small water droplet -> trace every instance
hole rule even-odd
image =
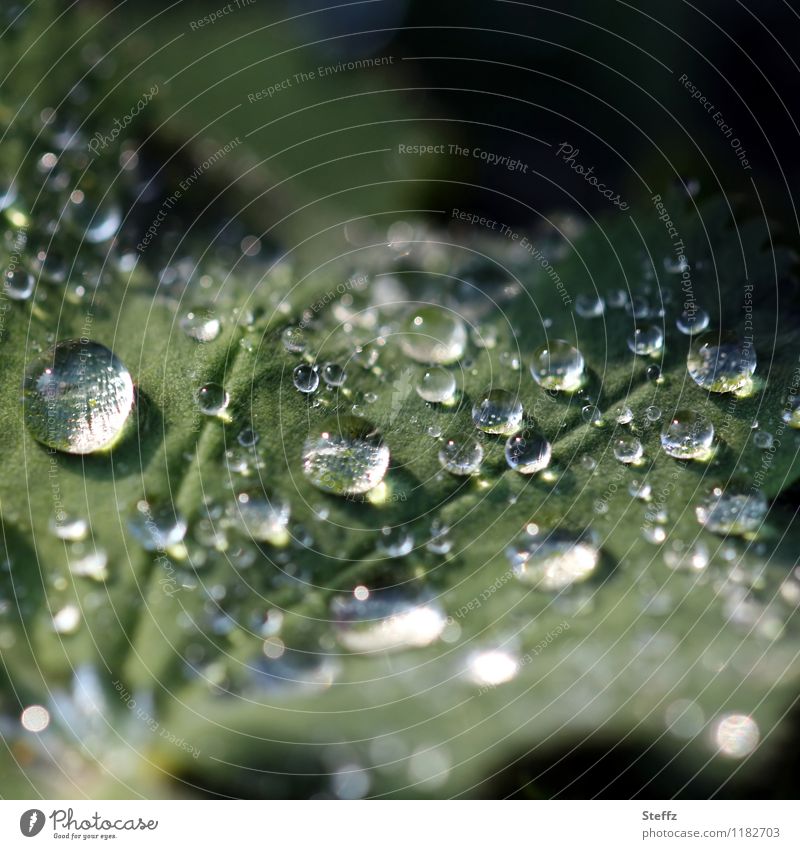
[[[255,446],[259,441],[259,436],[256,431],[249,427],[245,427],[238,433],[237,440],[240,446],[248,448]]]
[[[74,634],[80,626],[82,617],[80,610],[75,604],[68,604],[55,613],[52,621],[55,632],[61,635],[67,635]]]
[[[520,668],[520,663],[515,654],[504,649],[490,649],[472,653],[467,660],[466,667],[467,675],[472,682],[482,687],[495,687],[512,680],[517,674]]]
[[[67,541],[80,541],[86,539],[89,533],[89,523],[85,518],[61,512],[51,517],[49,524],[50,531],[58,538]]]
[[[186,520],[179,514],[174,505],[168,502],[153,504],[140,500],[127,522],[128,528],[133,537],[148,551],[163,551],[182,542],[187,530]]]
[[[643,448],[639,439],[633,436],[623,435],[615,438],[613,446],[614,455],[617,460],[625,464],[631,464],[636,463],[643,457]]]
[[[27,368],[23,386],[26,424],[33,437],[48,447],[74,454],[86,454],[109,447],[120,436],[133,405],[134,397],[133,382],[128,371],[109,349],[92,341],[68,340],[59,343],[31,362]]]
[[[346,379],[346,375],[345,371],[338,363],[332,362],[328,362],[323,366],[322,373],[323,379],[328,386],[339,387],[345,383]]]
[[[641,328],[636,328],[633,335],[628,341],[628,347],[634,354],[645,356],[657,354],[663,349],[664,341],[663,331],[657,326],[654,325]]]
[[[414,546],[414,537],[412,532],[405,526],[399,526],[395,527],[385,527],[381,529],[381,534],[378,541],[378,549],[390,557],[397,558],[404,557],[412,551]]]
[[[302,454],[303,472],[313,485],[324,491],[338,495],[358,494],[368,492],[382,482],[388,468],[390,453],[379,430],[365,419],[350,415],[343,415],[325,420],[309,435],[304,444]]]
[[[195,340],[204,343],[214,341],[219,335],[221,331],[221,322],[211,307],[203,306],[197,306],[186,313],[180,320],[180,326],[186,335]]]
[[[32,274],[21,268],[15,268],[7,271],[4,276],[4,290],[6,295],[13,300],[21,301],[29,299],[32,295],[35,288],[35,279]]]
[[[598,407],[592,404],[587,404],[582,409],[582,417],[585,422],[596,427],[602,427],[604,423],[603,415]]]
[[[652,494],[652,486],[646,481],[635,479],[629,484],[628,491],[631,496],[640,500],[646,501],[650,499]]]
[[[615,420],[618,424],[625,425],[631,423],[633,419],[633,413],[630,407],[626,405],[619,405],[613,409],[612,414]]]
[[[662,413],[661,409],[655,405],[651,405],[646,408],[645,412],[646,416],[649,421],[654,422],[658,421],[661,417]]]
[[[320,380],[319,373],[316,367],[308,364],[299,364],[293,371],[293,383],[296,389],[302,393],[307,394],[315,392],[319,385]]]
[[[228,393],[221,385],[214,383],[208,383],[201,387],[198,391],[196,395],[197,406],[204,415],[211,416],[218,416],[225,411],[230,401]]]
[[[467,333],[464,323],[458,315],[435,306],[426,305],[413,310],[404,322],[401,337],[401,347],[405,354],[417,362],[443,365],[455,362],[462,357],[467,343]]]
[[[754,435],[753,440],[756,447],[767,450],[772,447],[774,442],[774,438],[772,434],[766,431],[758,430]]]
[[[443,445],[439,452],[439,461],[443,469],[455,475],[463,476],[475,474],[479,471],[483,458],[484,453],[481,444],[471,437],[467,437],[459,440],[450,439]]]
[[[503,389],[487,389],[477,399],[472,409],[472,420],[481,431],[492,434],[508,435],[515,432],[521,424],[523,415],[523,407],[517,396]]]
[[[677,329],[682,333],[690,336],[702,332],[707,329],[710,321],[709,314],[703,309],[698,307],[696,308],[687,308],[680,314],[676,320]]]
[[[576,314],[584,318],[594,318],[602,316],[605,310],[605,304],[603,299],[600,295],[594,294],[589,295],[583,294],[576,297],[574,306]]]
[[[265,493],[260,488],[238,493],[231,511],[242,528],[253,540],[278,544],[285,542],[287,527],[290,515],[290,504],[279,495]]]
[[[447,403],[453,400],[456,390],[456,380],[454,375],[446,369],[438,366],[424,370],[416,387],[417,394],[424,400],[431,403]]]
[[[307,343],[303,329],[295,326],[291,326],[284,329],[281,335],[281,340],[285,350],[290,353],[301,353],[306,350]]]

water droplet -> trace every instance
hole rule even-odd
[[[774,438],[772,434],[766,431],[758,430],[754,435],[753,440],[756,447],[764,450],[771,448],[774,442]]]
[[[198,306],[187,312],[180,320],[180,326],[185,334],[196,341],[205,343],[213,341],[219,336],[221,329],[221,323],[212,308],[205,306]]]
[[[662,350],[664,343],[664,338],[662,330],[657,326],[653,325],[642,328],[636,328],[633,335],[628,341],[628,347],[634,354],[643,356],[657,354]]]
[[[426,549],[432,553],[439,555],[446,555],[452,550],[453,543],[449,535],[451,529],[446,524],[442,524],[438,520],[434,520],[431,524],[430,531],[430,537],[426,544]]]
[[[40,705],[30,705],[22,711],[20,720],[23,728],[27,731],[34,733],[41,733],[49,726],[50,720],[50,715],[47,709]]]
[[[649,421],[654,422],[658,421],[661,417],[662,413],[661,409],[657,405],[652,405],[647,407],[645,412],[646,416]]]
[[[534,351],[531,367],[531,373],[535,381],[545,389],[568,392],[575,391],[584,383],[585,361],[580,351],[565,340],[556,339]]]
[[[424,400],[431,403],[447,403],[453,400],[456,390],[456,378],[448,369],[436,366],[424,371],[416,387],[417,394]]]
[[[48,447],[74,454],[86,454],[111,446],[120,435],[133,405],[134,397],[133,383],[129,372],[110,350],[97,343],[68,340],[59,343],[28,365],[23,386],[26,424],[33,437]]]
[[[625,464],[631,464],[636,463],[643,457],[643,448],[641,443],[637,437],[626,435],[615,438],[613,448],[614,455],[617,460]]]
[[[596,571],[600,558],[600,553],[591,531],[577,534],[562,530],[544,530],[532,525],[533,534],[528,529],[518,537],[515,543],[507,548],[506,554],[516,576],[522,581],[543,590],[555,592],[588,579]]]
[[[662,431],[661,436],[661,443],[665,452],[671,456],[681,459],[703,458],[707,456],[711,448],[714,436],[714,427],[712,423],[698,412],[688,409],[682,409],[676,411]]]
[[[582,417],[585,422],[596,427],[601,427],[605,424],[602,413],[598,407],[592,404],[587,404],[582,409]]]
[[[285,350],[290,353],[302,353],[307,348],[307,343],[304,332],[300,327],[291,326],[284,329],[281,335],[281,340]]]
[[[322,377],[326,384],[330,386],[337,387],[341,386],[345,383],[346,377],[345,370],[337,363],[329,362],[324,365],[322,372]]]
[[[583,294],[577,296],[575,300],[575,311],[578,316],[585,318],[595,318],[604,315],[605,305],[603,298],[597,294],[591,295]]]
[[[307,394],[315,392],[319,385],[320,380],[319,373],[316,367],[308,364],[301,364],[296,367],[293,372],[293,383],[296,389],[302,393]]]
[[[540,434],[527,430],[509,438],[505,447],[505,455],[508,466],[512,469],[523,474],[532,474],[540,471],[548,466],[550,462],[552,451],[550,443]]]
[[[378,542],[378,549],[390,557],[398,558],[403,557],[410,553],[413,549],[414,545],[414,537],[411,531],[407,528],[403,526],[393,527],[385,527],[381,529],[381,535]]]
[[[481,687],[491,687],[498,686],[511,680],[518,674],[520,663],[517,657],[509,651],[502,649],[491,649],[475,652],[469,656],[466,666],[466,672],[471,681]]]
[[[624,425],[629,424],[633,419],[633,411],[626,405],[620,405],[615,407],[612,413],[617,423]]]
[[[463,322],[457,315],[435,306],[422,306],[412,312],[404,322],[401,339],[401,347],[405,354],[417,362],[442,365],[456,362],[463,355],[467,340],[467,332]]]
[[[646,370],[646,375],[647,379],[651,381],[658,382],[661,380],[661,369],[658,365],[654,364],[650,364]]]
[[[472,420],[481,431],[492,434],[508,435],[515,432],[521,424],[523,415],[523,407],[517,396],[503,389],[487,389],[478,398],[472,409]]]
[[[445,470],[455,475],[465,476],[474,474],[479,471],[483,458],[484,453],[481,444],[471,437],[467,437],[459,440],[451,439],[444,444],[439,452],[439,462]]]
[[[89,533],[89,523],[85,518],[60,512],[50,518],[49,527],[50,531],[58,538],[67,541],[80,541],[86,539]]]
[[[752,753],[758,745],[760,738],[760,732],[757,724],[749,715],[735,714],[730,714],[718,720],[714,733],[714,740],[721,753],[726,756],[733,758],[743,758]]]
[[[21,301],[29,299],[33,294],[35,287],[35,279],[33,275],[23,269],[17,268],[6,272],[4,276],[4,290],[6,295],[11,299]]]
[[[339,495],[360,494],[372,490],[383,480],[389,464],[390,452],[377,428],[365,419],[350,415],[328,418],[305,440],[302,453],[303,472],[312,483],[323,491]]]
[[[740,339],[734,334],[729,332],[720,334],[715,332],[706,333],[692,341],[687,360],[688,371],[693,380],[701,387],[710,391],[723,393],[741,390],[747,386],[756,368],[756,354],[753,345]]]
[[[238,493],[233,509],[234,515],[245,532],[255,541],[279,544],[286,542],[286,531],[290,515],[290,504],[279,495],[269,495],[260,489]]]
[[[186,520],[178,513],[174,505],[169,502],[151,504],[145,501],[139,501],[127,522],[130,533],[142,546],[146,551],[163,551],[182,542],[187,530]]]
[[[74,634],[79,629],[81,622],[81,613],[79,608],[73,604],[68,604],[54,614],[52,622],[54,631],[59,634],[64,635]]]
[[[203,414],[209,416],[218,416],[225,411],[230,401],[228,393],[221,385],[214,383],[208,383],[199,389],[196,395],[196,399],[198,407]]]
[[[237,437],[238,444],[244,447],[249,448],[255,446],[259,441],[259,436],[256,431],[248,427],[244,427],[239,433]]]
[[[689,308],[685,309],[676,320],[677,329],[682,333],[686,335],[694,335],[702,332],[707,329],[710,321],[709,314],[703,309],[698,307],[693,309]]]
[[[766,498],[761,490],[742,491],[732,490],[724,490],[718,487],[695,509],[698,522],[711,532],[721,534],[746,535],[758,530],[765,518],[768,510],[768,504]]]
[[[781,419],[793,429],[800,429],[800,396],[791,395],[787,400]]]
[[[70,560],[69,568],[72,575],[79,577],[85,577],[100,582],[106,581],[108,577],[108,556],[105,550],[97,548]]]
[[[335,598],[331,606],[331,614],[335,624],[338,642],[350,652],[365,653],[380,651],[391,651],[428,646],[438,639],[444,630],[447,620],[443,612],[437,604],[423,597],[410,597],[397,591],[371,592],[363,601],[351,596]]]
[[[652,486],[646,481],[635,479],[629,484],[628,491],[631,496],[640,500],[646,501],[650,499],[652,494]]]

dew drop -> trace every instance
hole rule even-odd
[[[76,542],[86,539],[89,533],[89,524],[87,520],[82,517],[59,512],[50,519],[49,526],[50,531],[61,540]]]
[[[504,389],[487,389],[478,398],[472,409],[472,420],[481,431],[492,434],[508,435],[517,431],[522,421],[523,413],[523,407],[517,396]]]
[[[441,636],[447,623],[447,618],[437,604],[423,597],[417,598],[397,591],[371,592],[363,601],[353,595],[335,598],[330,607],[338,641],[348,651],[359,653],[381,652],[424,647],[433,643]]]
[[[690,336],[702,332],[707,329],[710,321],[709,315],[703,308],[696,308],[692,309],[686,309],[680,314],[676,320],[677,329],[682,333]]]
[[[753,437],[753,441],[756,446],[761,449],[768,449],[772,447],[774,443],[774,438],[772,434],[766,431],[758,430]]]
[[[322,373],[323,380],[328,386],[339,387],[345,383],[346,377],[345,370],[338,363],[332,362],[328,362],[323,366]]]
[[[628,339],[628,347],[634,354],[644,356],[657,354],[663,349],[664,341],[663,331],[657,326],[654,325],[642,328],[635,328],[633,336]]]
[[[479,471],[483,458],[483,449],[480,443],[470,436],[460,440],[450,439],[442,447],[439,452],[439,461],[443,469],[455,475],[464,476],[475,474]]]
[[[378,549],[389,557],[398,558],[403,557],[410,553],[414,547],[414,537],[411,531],[403,525],[396,527],[385,527],[381,529],[381,535],[378,542]]]
[[[626,464],[633,464],[638,462],[643,456],[643,448],[641,443],[638,438],[627,435],[617,437],[614,441],[613,448],[614,455],[619,462]]]
[[[221,323],[212,308],[205,306],[198,306],[185,313],[181,318],[179,324],[185,334],[196,341],[205,343],[213,341],[219,336],[221,329]]]
[[[338,495],[362,494],[371,490],[381,483],[388,468],[390,453],[379,430],[365,419],[350,415],[328,418],[312,432],[305,441],[302,452],[303,471],[312,484],[323,491]]]
[[[768,506],[766,498],[761,490],[742,491],[738,490],[724,490],[718,487],[695,509],[698,522],[711,532],[723,535],[744,535],[752,533],[759,529],[767,514]]]
[[[760,732],[757,724],[750,716],[741,714],[730,714],[718,720],[714,733],[714,740],[720,752],[725,756],[738,759],[746,757],[754,751],[760,741]]]
[[[550,443],[541,435],[530,431],[525,431],[512,436],[506,441],[505,455],[508,466],[512,469],[522,474],[533,474],[547,467],[550,463],[552,451]]]
[[[467,660],[466,667],[466,674],[472,682],[482,687],[495,687],[512,680],[517,674],[520,668],[520,660],[512,653],[503,649],[488,649],[472,653]]]
[[[598,407],[592,404],[587,404],[582,409],[582,417],[585,422],[596,427],[602,427],[604,423],[603,415]]]
[[[111,446],[121,434],[133,405],[134,389],[130,374],[120,360],[106,347],[92,341],[68,340],[59,343],[31,362],[27,368],[23,385],[26,424],[32,436],[41,443],[51,448],[73,454],[87,454]]]
[[[13,300],[21,301],[28,300],[33,294],[35,287],[35,279],[33,275],[23,269],[17,268],[6,272],[4,276],[4,290],[6,295]]]
[[[543,530],[533,525],[533,534],[527,530],[518,537],[515,543],[507,548],[506,553],[515,575],[522,581],[545,591],[556,592],[588,579],[597,569],[600,559],[600,552],[591,531],[577,534],[562,530]]]
[[[129,518],[127,523],[129,531],[146,551],[163,551],[182,542],[187,530],[186,520],[179,514],[174,505],[168,502],[151,504],[146,501],[140,501]]]
[[[747,386],[756,368],[756,354],[752,344],[744,341],[731,332],[722,333],[710,332],[693,340],[687,359],[687,366],[689,374],[698,385],[707,390],[720,393],[735,392]]]
[[[319,373],[316,367],[308,364],[300,364],[293,371],[293,384],[298,391],[305,394],[310,394],[316,391],[319,385],[320,381]]]
[[[201,387],[196,394],[196,399],[198,407],[203,414],[209,416],[218,416],[225,411],[230,401],[229,396],[224,387],[216,383],[208,383]]]
[[[304,332],[301,327],[292,326],[284,329],[281,335],[281,340],[285,350],[290,353],[301,353],[306,350],[307,344]]]
[[[675,412],[662,431],[661,436],[661,444],[666,454],[679,459],[690,459],[706,457],[712,446],[714,435],[714,426],[710,421],[698,412],[688,409],[680,409]]]
[[[800,429],[800,396],[791,395],[788,399],[782,414],[782,420],[790,427],[794,429]]]
[[[646,408],[645,412],[646,416],[649,421],[654,422],[658,421],[661,417],[662,413],[661,409],[655,405],[651,405]]]
[[[459,316],[435,306],[422,306],[413,311],[404,322],[401,337],[401,346],[404,353],[417,362],[443,365],[455,362],[463,355],[467,341],[467,332],[464,324]]]
[[[56,612],[53,616],[52,622],[54,631],[61,635],[67,635],[74,634],[80,626],[81,622],[81,613],[79,608],[73,604],[68,604]]]
[[[605,303],[601,296],[594,294],[583,294],[577,296],[575,300],[575,311],[577,315],[583,318],[594,318],[602,316],[605,310]]]
[[[619,405],[613,409],[612,414],[618,424],[625,425],[631,423],[633,419],[633,413],[630,407],[626,405]]]
[[[233,511],[238,522],[242,528],[253,540],[278,544],[286,541],[286,531],[290,515],[290,507],[289,502],[277,495],[269,495],[260,489],[244,492],[240,492],[237,496]]]
[[[551,341],[548,345],[542,346],[535,351],[530,369],[534,380],[545,389],[568,392],[573,392],[583,384],[585,375],[585,360],[580,351],[565,340],[556,339]]]
[[[444,368],[436,366],[428,369],[423,372],[416,387],[417,394],[424,400],[431,403],[447,403],[453,400],[456,390],[456,380],[454,375]]]

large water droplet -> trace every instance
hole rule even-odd
[[[464,352],[467,340],[467,331],[461,318],[455,314],[434,306],[422,306],[411,313],[404,323],[401,339],[401,346],[405,354],[418,362],[434,364],[450,364],[460,359]]]
[[[133,406],[134,388],[129,372],[117,357],[106,347],[92,341],[67,340],[59,343],[30,363],[27,369],[23,385],[26,424],[33,437],[46,446],[69,453],[87,454],[110,446],[121,433]]]
[[[523,474],[533,474],[547,467],[550,463],[552,451],[550,443],[541,435],[532,431],[525,431],[509,438],[505,447],[505,456],[509,467]]]
[[[475,474],[479,471],[483,458],[483,449],[478,441],[470,437],[462,439],[450,439],[442,447],[439,452],[439,462],[445,470],[455,475],[464,476]]]
[[[482,393],[478,398],[472,409],[472,417],[476,427],[487,433],[493,434],[508,435],[514,433],[519,427],[522,421],[523,413],[523,407],[516,395],[503,389],[489,389]]]
[[[429,599],[408,597],[396,591],[366,593],[364,597],[351,596],[335,598],[331,606],[331,612],[336,628],[337,638],[341,645],[350,651],[361,653],[396,650],[428,646],[440,637],[447,623],[447,619],[440,607]]]
[[[588,531],[577,534],[562,530],[543,530],[535,527],[523,532],[512,545],[507,548],[506,553],[515,575],[522,581],[545,591],[555,592],[588,579],[596,570],[600,560],[600,552],[592,533]]]
[[[302,454],[303,471],[312,484],[324,491],[339,495],[358,494],[367,492],[377,486],[383,480],[389,464],[390,452],[377,428],[366,420],[352,415],[328,418],[305,441]]]
[[[736,759],[743,758],[752,753],[758,745],[760,738],[760,732],[757,724],[750,716],[742,714],[730,714],[722,718],[717,722],[714,734],[715,743],[723,755]]]
[[[309,394],[315,392],[319,385],[320,380],[319,373],[316,367],[308,364],[301,364],[296,367],[293,372],[293,382],[296,389],[305,394]]]
[[[196,394],[196,399],[198,407],[203,414],[209,416],[218,416],[225,411],[229,403],[230,399],[228,394],[224,387],[216,383],[208,383],[201,387]]]
[[[758,530],[765,518],[768,510],[768,504],[766,498],[761,490],[740,491],[732,489],[724,490],[718,487],[695,509],[697,520],[708,530],[718,534],[746,535]]]
[[[548,344],[537,349],[534,353],[530,369],[534,380],[545,389],[568,392],[574,391],[580,387],[584,381],[585,361],[580,351],[565,340],[555,339]]]
[[[615,438],[613,445],[613,452],[617,460],[625,464],[633,464],[638,462],[643,456],[643,448],[639,439],[633,436],[627,435],[623,435]]]
[[[752,343],[746,342],[730,332],[722,333],[711,332],[704,334],[693,341],[687,359],[688,372],[694,381],[703,388],[713,392],[735,392],[747,386],[755,370],[756,364],[756,354]]]
[[[712,445],[714,434],[714,426],[710,421],[698,412],[688,409],[680,409],[675,412],[662,431],[661,436],[661,443],[665,452],[671,456],[681,459],[703,458],[707,455]]]
[[[448,403],[454,398],[456,390],[456,378],[451,372],[444,368],[437,366],[424,371],[415,389],[422,399],[431,403]]]

